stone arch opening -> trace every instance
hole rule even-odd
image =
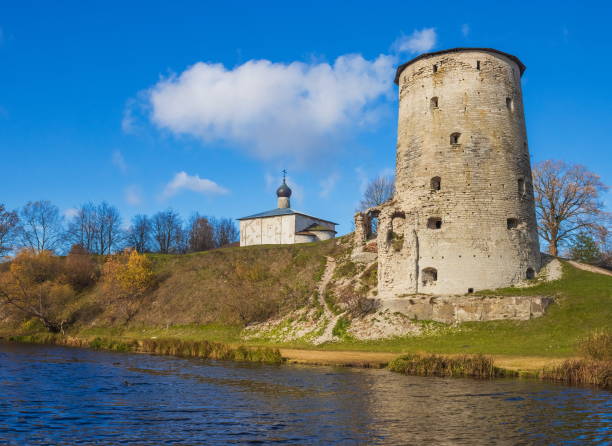
[[[530,280],[535,278],[535,271],[533,268],[529,267],[528,267],[526,271],[526,279]]]
[[[525,185],[525,181],[523,178],[519,178],[517,181],[517,187],[519,196],[524,196],[526,192]]]
[[[506,99],[506,106],[508,110],[513,111],[513,102],[512,98],[508,97]]]
[[[368,240],[376,238],[378,233],[379,219],[379,211],[370,211],[367,215],[367,238]]]
[[[450,144],[452,145],[456,145],[460,144],[460,141],[461,133],[455,132],[450,135]]]
[[[474,288],[468,288],[467,292],[468,294],[472,294],[474,292]]]
[[[436,269],[431,267],[427,267],[429,268],[424,268],[422,271],[422,283],[424,286],[431,285],[435,284],[438,278],[438,273]]]
[[[515,218],[508,218],[507,221],[507,229],[512,230],[510,229],[515,229],[517,228],[519,224],[519,220]]]
[[[433,67],[433,72],[435,73],[437,72],[438,68],[437,64],[434,64]]]
[[[428,219],[427,226],[430,229],[441,229],[442,225],[442,219],[439,217],[431,217]]]
[[[434,176],[436,177],[431,178],[430,183],[430,187],[432,191],[437,191],[441,190],[441,178],[438,176]]]
[[[438,108],[438,97],[432,97],[430,101],[430,107],[433,109]]]
[[[479,70],[480,70],[481,66],[481,65],[480,61],[477,61],[476,64],[476,69]]]

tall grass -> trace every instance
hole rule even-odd
[[[500,368],[494,366],[491,358],[481,355],[442,356],[438,355],[408,354],[395,359],[389,363],[388,368],[392,371],[409,375],[426,376],[491,378],[498,377],[517,376],[516,372]]]
[[[597,360],[612,360],[612,331],[606,330],[597,330],[592,332],[579,342],[578,347],[579,352],[583,354],[585,357]]]
[[[567,360],[558,366],[544,369],[540,374],[540,378],[546,380],[559,381],[569,385],[590,385],[599,387],[608,390],[612,390],[612,360],[604,361],[588,359],[582,359],[578,360]]]
[[[236,347],[217,342],[181,340],[177,339],[119,339],[103,337],[97,337],[90,339],[56,335],[43,333],[21,336],[15,336],[8,338],[12,341],[29,343],[63,345],[75,347],[82,347],[103,350],[146,353],[184,357],[192,357],[196,358],[239,361],[279,364],[285,361],[277,348],[261,347],[253,348],[242,346]]]

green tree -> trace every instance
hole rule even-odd
[[[597,263],[601,258],[602,254],[594,238],[589,233],[581,232],[574,237],[570,246],[569,255],[574,260],[586,263]]]

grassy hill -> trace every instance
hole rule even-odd
[[[160,284],[143,298],[135,316],[127,326],[116,306],[103,304],[102,289],[97,285],[78,295],[72,304],[78,317],[68,334],[82,336],[106,336],[137,339],[157,337],[242,343],[241,330],[247,324],[285,315],[298,308],[317,305],[316,290],[324,270],[326,255],[346,260],[349,247],[348,238],[324,242],[287,246],[258,246],[243,248],[230,248],[185,255],[150,255]],[[576,343],[595,329],[612,329],[612,277],[579,270],[565,263],[563,279],[529,288],[495,290],[499,295],[555,295],[556,301],[548,310],[545,316],[527,321],[500,321],[464,323],[453,326],[424,321],[417,322],[427,326],[426,334],[374,341],[358,341],[344,335],[342,341],[316,346],[299,341],[275,345],[281,347],[313,349],[391,352],[478,353],[501,355],[566,357],[574,355]],[[36,323],[30,321],[17,325],[4,322],[0,329],[5,334],[41,330]],[[345,277],[348,270],[341,260],[338,269]],[[256,345],[271,345],[261,340],[247,342]],[[342,321],[350,325],[350,318]]]

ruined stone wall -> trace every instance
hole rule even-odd
[[[396,169],[396,194],[393,203],[380,209],[378,238],[379,260],[379,294],[382,298],[414,293],[441,294],[462,294],[472,291],[509,286],[538,271],[540,263],[530,166],[520,81],[520,68],[516,62],[500,54],[479,50],[464,50],[423,57],[404,68],[399,77],[399,112]]]

